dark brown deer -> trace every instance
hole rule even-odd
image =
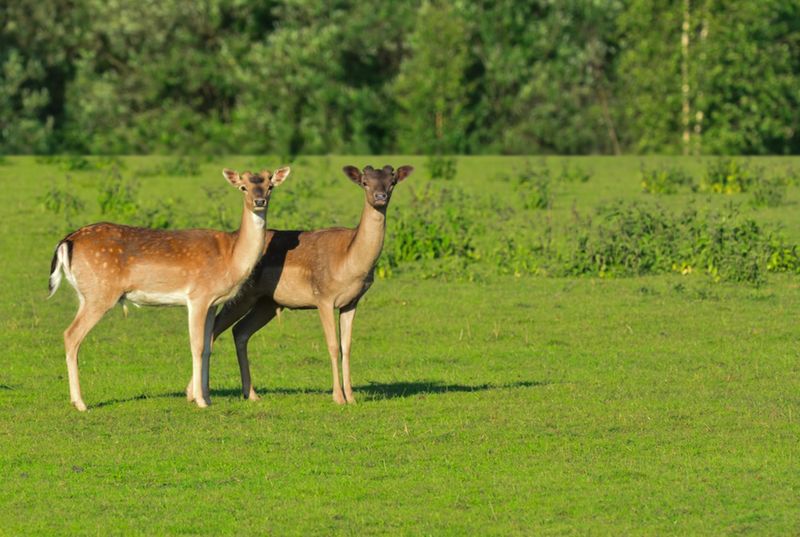
[[[258,174],[246,172],[241,175],[225,168],[223,174],[229,183],[244,192],[244,206],[240,229],[232,233],[202,229],[169,231],[134,227],[109,223],[97,223],[83,227],[68,235],[58,243],[52,262],[49,286],[51,297],[60,285],[62,272],[75,289],[79,299],[78,313],[64,334],[71,402],[80,411],[86,411],[79,384],[78,367],[78,350],[84,338],[111,307],[126,300],[138,305],[184,305],[188,307],[189,329],[193,362],[193,391],[186,395],[200,407],[209,405],[208,370],[213,323],[217,306],[235,296],[262,255],[266,230],[266,213],[272,188],[283,182],[290,172],[289,168],[282,168],[273,173],[265,170]]]
[[[312,231],[284,231],[268,230],[264,255],[239,296],[225,305],[215,320],[214,338],[235,323],[233,333],[242,381],[243,396],[253,400],[259,399],[251,383],[247,348],[250,337],[269,322],[282,309],[318,309],[331,361],[333,381],[332,396],[336,404],[355,403],[351,384],[350,361],[352,326],[358,302],[372,284],[374,268],[382,250],[386,226],[386,211],[395,185],[405,179],[414,169],[405,165],[394,171],[390,165],[378,170],[368,166],[362,171],[347,165],[342,171],[355,183],[365,190],[366,199],[359,225],[355,228],[329,228]],[[338,365],[340,349],[335,323],[335,312],[338,308],[339,313],[342,365],[344,392],[340,383]]]

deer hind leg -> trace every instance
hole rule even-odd
[[[101,319],[108,310],[117,302],[113,300],[108,304],[98,301],[86,302],[81,295],[81,303],[77,313],[71,324],[64,332],[64,340],[70,392],[70,402],[80,411],[85,411],[87,408],[82,398],[79,381],[78,364],[78,352],[82,342],[88,333]]]
[[[357,304],[352,304],[340,310],[339,322],[340,326],[340,335],[342,355],[342,371],[344,393],[347,403],[356,403],[352,390],[350,371],[350,357],[352,329]]]
[[[252,384],[248,356],[248,343],[253,334],[271,321],[277,314],[279,307],[271,298],[264,297],[257,301],[253,308],[235,325],[232,331],[240,370],[243,396],[252,401],[256,401],[260,399],[256,393]]]
[[[193,369],[191,386],[192,390],[190,400],[194,401],[199,408],[205,408],[210,404],[208,391],[209,379],[209,368],[213,322],[215,310],[206,302],[189,302],[188,309],[190,342],[193,362]]]
[[[335,322],[335,313],[332,305],[319,305],[319,313],[321,322],[325,336],[331,362],[333,380],[332,393],[333,400],[338,404],[345,404],[346,401],[343,394],[340,382],[338,367],[339,353],[339,344],[337,340],[337,336]]]

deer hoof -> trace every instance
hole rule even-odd
[[[87,411],[87,407],[83,401],[82,400],[78,400],[76,401],[72,401],[72,403],[78,411],[83,412]]]
[[[347,403],[350,404],[355,404],[356,402],[356,400],[353,394],[351,393],[345,393]]]
[[[249,401],[253,401],[253,402],[261,400],[261,397],[257,395],[254,391],[251,391],[247,398]]]
[[[336,404],[343,405],[347,402],[346,401],[341,391],[334,391],[333,394],[333,400]]]
[[[199,408],[206,408],[209,406],[210,402],[211,401],[207,401],[203,398],[198,398],[194,400],[196,404]]]

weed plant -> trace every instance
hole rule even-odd
[[[787,195],[788,179],[784,176],[777,175],[772,177],[768,177],[760,176],[754,183],[752,189],[752,196],[750,203],[755,207],[777,207],[783,204]]]
[[[558,180],[565,183],[585,183],[589,181],[593,175],[591,171],[582,167],[578,164],[572,164],[568,161],[563,161],[558,179]]]
[[[160,175],[169,176],[196,176],[200,174],[200,166],[197,159],[185,156],[181,156],[177,158],[170,158],[156,165],[142,168],[137,171],[138,175],[143,177]]]
[[[675,166],[662,165],[651,168],[643,165],[640,170],[642,191],[646,193],[655,194],[676,194],[680,188],[685,186],[691,188],[692,190],[696,189],[692,176],[682,168]]]
[[[450,156],[446,156],[438,154],[431,154],[426,161],[426,168],[431,179],[451,180],[455,178],[457,171],[457,158]]]
[[[722,157],[711,160],[707,165],[705,173],[699,189],[703,192],[730,194],[748,192],[756,181],[764,174],[764,168],[757,166],[753,166],[749,162],[731,157]]]
[[[707,273],[716,280],[743,282],[755,285],[762,284],[768,270],[797,272],[800,266],[796,247],[785,243],[777,232],[767,229],[751,218],[742,216],[736,207],[729,206],[719,211],[700,212],[694,206],[679,212],[672,212],[658,205],[652,206],[639,203],[628,204],[617,202],[598,209],[593,218],[578,219],[567,237],[575,237],[563,251],[557,253],[559,263],[551,268],[553,273],[565,275],[629,276],[664,273],[674,271],[685,274],[697,271]]]
[[[125,165],[124,161],[118,157],[113,156],[88,157],[81,155],[51,155],[37,157],[36,162],[40,164],[56,166],[62,171],[71,172],[83,172],[100,171],[112,169],[124,169]]]
[[[627,201],[610,202],[583,214],[573,207],[571,218],[553,219],[551,211],[539,211],[552,206],[554,182],[548,167],[527,162],[511,176],[512,197],[497,195],[487,197],[434,180],[419,187],[409,183],[403,209],[391,212],[384,249],[377,268],[378,277],[389,277],[405,271],[420,276],[472,280],[493,274],[622,277],[678,272],[707,274],[714,280],[762,284],[768,272],[799,272],[798,245],[786,241],[776,228],[742,215],[734,205],[713,209],[690,207],[676,211],[657,204]],[[126,178],[114,167],[92,185],[102,219],[156,228],[208,227],[232,230],[239,220],[224,195],[227,186],[205,187],[205,202],[188,205],[166,196],[154,202],[142,201],[138,180]],[[300,176],[273,201],[283,228],[308,229],[331,226],[334,216],[329,207],[313,203],[335,180]],[[40,201],[46,211],[64,216],[65,225],[74,229],[76,216],[88,203],[70,190],[69,181]],[[780,177],[769,181],[760,179],[747,183],[752,188],[753,204],[776,205],[784,198],[787,180]],[[666,192],[676,185],[689,185],[689,175],[677,168],[654,168],[643,171],[660,177],[653,192]],[[484,240],[489,222],[495,230],[492,240]]]
[[[553,191],[553,182],[550,170],[544,161],[537,166],[533,165],[530,161],[526,160],[523,166],[516,171],[514,178],[514,184],[517,192],[522,200],[523,209],[546,209],[552,207]]]

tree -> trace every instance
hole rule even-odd
[[[500,0],[469,3],[468,19],[474,24],[473,52],[480,62],[469,70],[475,75],[477,89],[474,107],[477,122],[472,133],[470,146],[477,152],[534,153],[567,153],[617,152],[619,147],[612,85],[617,51],[615,21],[621,6],[619,2],[565,2]]]
[[[401,152],[421,153],[455,153],[463,151],[466,145],[466,132],[469,124],[465,72],[468,63],[467,34],[466,25],[458,12],[448,2],[424,2],[418,10],[413,32],[408,37],[409,55],[402,64],[393,90],[400,108],[396,125],[398,132],[398,147]]]
[[[59,130],[63,125],[63,113],[67,85],[73,73],[73,61],[84,42],[83,21],[85,11],[83,2],[67,0],[43,0],[31,3],[23,0],[7,0],[0,12],[0,133],[0,152],[47,152],[57,148]]]

